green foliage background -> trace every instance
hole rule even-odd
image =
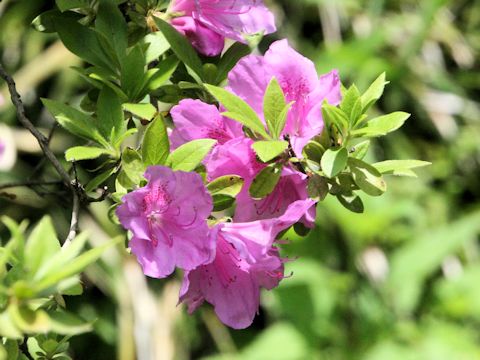
[[[413,114],[402,130],[376,143],[368,154],[369,160],[416,158],[432,162],[432,166],[419,170],[419,178],[390,178],[388,194],[380,198],[364,198],[366,212],[360,216],[349,212],[330,198],[319,206],[317,228],[304,239],[290,232],[285,235],[291,242],[283,246],[284,252],[299,258],[286,266],[294,274],[277,289],[264,293],[261,311],[252,327],[243,331],[231,331],[221,325],[208,307],[191,317],[181,307],[176,308],[178,281],[145,280],[133,260],[124,260],[113,251],[108,251],[99,263],[89,267],[83,280],[86,287],[84,297],[66,299],[69,310],[94,323],[94,331],[71,339],[71,352],[74,359],[132,359],[136,340],[140,353],[152,349],[165,358],[190,359],[466,359],[480,359],[480,247],[480,144],[480,4],[473,0],[337,0],[267,1],[277,15],[278,33],[263,40],[260,47],[265,50],[272,40],[287,37],[292,45],[315,62],[320,73],[337,67],[345,86],[355,82],[362,91],[381,72],[386,71],[390,83],[375,112],[386,113],[401,109]],[[42,11],[53,6],[49,1],[3,0],[0,4],[0,50],[2,61],[14,75],[33,121],[48,132],[54,123],[38,99],[44,97],[74,103],[84,94],[85,84],[69,67],[79,65],[78,60],[59,45],[55,34],[46,35],[31,29],[30,22]],[[51,214],[60,236],[67,234],[69,223],[69,196],[63,204],[48,188],[40,194],[28,189],[16,189],[0,195],[0,213],[19,220],[26,218],[35,223],[44,213]],[[40,176],[36,170],[41,154],[31,137],[17,124],[12,107],[0,106],[0,123],[8,124],[13,131],[19,158],[10,172],[0,172],[0,183]],[[82,217],[81,228],[90,230],[92,247],[102,243],[122,232],[107,217],[108,204],[94,204]],[[52,148],[60,154],[76,140],[57,128],[52,139]],[[6,229],[0,228],[1,240],[8,235]],[[8,99],[5,87],[0,92]]]

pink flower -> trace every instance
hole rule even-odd
[[[241,42],[245,42],[245,35],[252,35],[259,33],[269,34],[276,31],[273,15],[264,4],[262,0],[175,0],[171,11],[181,13],[181,20],[176,20],[172,21],[172,25],[189,38],[198,51],[207,56],[215,56],[220,54],[223,48],[223,39],[228,38]],[[194,25],[191,21],[184,18],[190,18],[194,21]],[[184,27],[188,26],[188,31]]]
[[[327,100],[330,104],[336,105],[341,101],[340,81],[336,70],[318,77],[314,64],[291,48],[286,40],[274,42],[263,57],[252,55],[243,58],[232,70],[229,74],[229,89],[244,100],[259,114],[263,114],[263,98],[269,82],[274,77],[278,80],[286,97],[287,102],[294,102],[289,112],[285,128],[282,135],[289,135],[294,152],[300,157],[303,148],[309,140],[322,131],[323,123],[321,108],[323,101]]]
[[[307,189],[307,176],[287,166],[283,169],[281,177],[273,192],[263,199],[259,200],[254,200],[249,193],[249,188],[254,178],[266,165],[258,161],[252,148],[253,140],[246,138],[237,138],[216,147],[206,161],[206,165],[208,177],[212,180],[221,176],[233,174],[240,176],[244,179],[245,183],[241,192],[237,195],[236,202],[236,208],[234,218],[235,221],[244,222],[277,217],[281,215],[285,212],[289,205],[298,200],[304,200],[308,198]],[[313,227],[315,219],[316,211],[315,206],[312,206],[305,214],[300,221],[308,227]]]
[[[208,228],[206,220],[212,211],[212,200],[203,183],[199,174],[177,171],[173,171],[169,168],[161,166],[152,166],[147,169],[145,177],[148,181],[148,185],[124,196],[116,212],[119,219],[124,228],[130,230],[133,235],[130,246],[143,268],[145,274],[152,277],[162,278],[171,274],[176,266],[186,270],[192,270],[198,266],[212,261],[215,250],[215,240],[208,236]]]
[[[209,138],[217,140],[219,144],[223,144],[232,139],[243,136],[242,125],[235,121],[224,117],[220,115],[220,111],[214,105],[210,105],[198,100],[184,99],[170,111],[175,126],[170,138],[173,149],[185,143],[196,139]]]
[[[252,323],[259,306],[261,288],[271,289],[277,286],[284,277],[283,259],[279,257],[278,251],[273,245],[277,234],[298,221],[313,204],[312,200],[296,201],[290,205],[285,214],[278,218],[247,223],[225,223],[218,225],[212,229],[211,236],[217,240],[217,249],[215,258],[212,263],[201,266],[194,270],[185,273],[180,295],[180,301],[187,304],[189,313],[193,313],[205,300],[213,305],[217,314],[221,321],[232,328],[239,329],[246,328]]]

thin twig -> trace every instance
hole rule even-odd
[[[49,147],[49,143],[53,134],[53,128],[48,137],[47,137],[40,132],[26,116],[25,108],[18,92],[13,78],[8,74],[0,62],[0,77],[4,79],[7,84],[13,105],[15,106],[18,119],[23,126],[36,138],[44,154],[53,166],[58,174],[59,174],[64,185],[72,191],[73,197],[73,202],[70,229],[69,233],[65,241],[64,246],[68,246],[76,236],[78,229],[78,221],[80,210],[80,205],[82,201],[87,203],[100,200],[91,198],[86,194],[84,189],[78,181],[74,163],[73,167],[76,179],[72,180],[67,172],[60,163]],[[102,200],[106,194],[106,190],[100,197]]]
[[[63,245],[63,247],[70,245],[73,240],[76,236],[78,231],[78,222],[80,210],[80,200],[76,192],[74,190],[73,192],[73,201],[72,212],[70,228],[69,233]]]
[[[12,102],[15,106],[18,119],[23,126],[30,131],[32,135],[36,138],[44,154],[51,163],[59,175],[66,186],[73,189],[74,187],[69,176],[58,160],[48,146],[49,141],[47,137],[42,134],[31,122],[26,115],[25,108],[17,91],[15,83],[12,77],[6,72],[1,63],[0,64],[0,75],[6,82],[9,90]]]
[[[3,190],[11,188],[22,187],[29,187],[29,188],[37,186],[48,186],[63,184],[63,182],[57,180],[37,181],[33,180],[29,181],[19,182],[12,182],[8,183],[0,184],[0,190]]]

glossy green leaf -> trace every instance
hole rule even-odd
[[[359,143],[353,147],[353,151],[351,154],[352,157],[362,160],[366,155],[370,146],[370,140],[367,140],[360,143]]]
[[[348,151],[344,148],[339,148],[337,149],[328,149],[323,155],[321,161],[321,168],[327,177],[331,178],[335,176],[345,169],[347,163],[348,155]]]
[[[263,162],[268,162],[281,155],[287,149],[289,145],[287,141],[273,140],[271,141],[258,141],[253,144],[252,147],[259,158]]]
[[[349,196],[337,195],[338,200],[346,209],[355,213],[363,213],[364,211],[364,205],[362,200],[359,196],[353,195],[354,196]]]
[[[395,112],[390,114],[382,116],[369,120],[365,127],[352,131],[351,134],[357,136],[376,137],[385,135],[400,128],[410,116],[410,114],[403,112]]]
[[[172,152],[168,158],[167,164],[174,170],[188,171],[192,171],[200,164],[210,151],[216,143],[216,140],[208,139],[199,139],[188,142],[179,147],[173,152]]]
[[[319,143],[315,141],[309,141],[304,147],[302,151],[304,157],[308,159],[317,163],[320,163],[322,157],[325,151],[324,147]]]
[[[146,67],[147,66],[145,54],[142,47],[138,44],[131,48],[124,60],[122,61],[121,78],[121,87],[128,97],[130,102],[135,102],[142,99],[137,99],[142,89],[147,86]]]
[[[129,148],[125,148],[122,154],[121,165],[121,170],[117,178],[124,188],[131,189],[139,185],[142,180],[144,179],[143,175],[145,171],[146,167],[142,160],[141,156],[136,150]]]
[[[158,115],[148,126],[143,139],[142,146],[142,159],[145,166],[156,165],[161,165],[165,164],[170,152],[170,148],[169,139],[162,115]]]
[[[240,59],[247,55],[251,53],[251,48],[247,45],[243,44],[239,42],[236,42],[226,51],[220,60],[217,66],[217,75],[215,81],[215,85],[219,84],[226,79],[228,74],[233,67],[237,64]]]
[[[101,0],[99,3],[95,25],[95,29],[105,36],[114,50],[119,63],[123,60],[126,54],[126,50],[128,45],[127,32],[127,24],[123,15],[116,4],[113,0]]]
[[[157,112],[157,110],[152,104],[148,103],[126,103],[122,105],[124,110],[129,112],[137,117],[141,119],[148,120],[148,121],[152,119],[154,119],[153,118]]]
[[[380,173],[385,174],[389,174],[399,176],[409,176],[416,177],[415,173],[411,169],[428,166],[432,164],[429,162],[417,160],[388,160],[386,161],[380,162],[372,164]]]
[[[355,158],[349,158],[348,163],[353,176],[353,179],[360,189],[369,195],[374,196],[379,196],[386,192],[387,187],[386,183],[381,174],[375,167],[360,160]]]
[[[166,22],[158,18],[155,18],[155,22],[158,27],[168,41],[173,51],[178,58],[187,66],[192,70],[201,78],[203,78],[203,66],[201,61],[196,52],[188,40],[176,30],[172,26]]]
[[[322,112],[324,120],[328,124],[333,124],[339,129],[348,129],[349,125],[349,121],[348,117],[343,110],[335,106],[331,105],[325,102],[322,106]]]
[[[267,139],[270,137],[266,132],[263,124],[254,110],[243,100],[232,93],[222,88],[206,84],[205,85],[206,89],[228,110],[223,115],[239,122],[249,128],[249,129]]]
[[[253,199],[261,199],[267,196],[274,190],[280,179],[282,170],[282,166],[277,164],[270,164],[258,173],[250,185],[249,192]]]
[[[57,7],[63,12],[67,10],[78,8],[85,8],[89,6],[89,1],[87,0],[55,0]]]
[[[86,61],[103,69],[111,74],[115,74],[115,67],[109,55],[105,52],[101,43],[94,30],[81,25],[77,22],[67,18],[60,17],[55,19],[55,28],[62,42],[68,50]]]
[[[103,148],[94,147],[80,146],[69,148],[65,153],[65,159],[70,162],[74,161],[78,161],[94,159],[98,158],[104,155],[112,155],[112,152]]]
[[[313,199],[317,201],[323,201],[328,194],[329,190],[328,181],[323,177],[317,174],[312,174],[308,179],[307,188],[308,196]]]
[[[170,45],[164,35],[160,31],[156,31],[147,35],[143,39],[142,43],[148,44],[148,47],[146,51],[146,58],[147,64],[157,59],[169,49],[170,49]]]
[[[87,251],[76,257],[55,272],[50,272],[35,285],[35,291],[40,292],[56,285],[62,280],[81,273],[85,268],[94,262],[97,261],[106,249],[124,240],[123,237],[118,237],[105,244]]]
[[[25,259],[26,265],[32,274],[36,272],[45,262],[49,261],[51,257],[61,249],[60,244],[57,238],[55,229],[51,219],[48,215],[42,218],[42,219],[33,230],[28,239],[25,248]]]
[[[42,99],[43,103],[48,110],[56,119],[60,125],[73,134],[90,140],[93,140],[105,146],[106,141],[96,128],[93,119],[88,115],[72,107],[57,101],[46,99]]]
[[[177,68],[179,64],[178,60],[175,56],[171,56],[166,59],[162,61],[158,64],[156,68],[149,70],[153,71],[151,75],[148,80],[147,87],[148,90],[156,90],[167,83]]]
[[[217,194],[212,196],[213,202],[213,211],[222,211],[232,207],[235,202],[235,197],[234,197],[227,195],[221,194]]]
[[[264,117],[271,135],[274,139],[278,139],[285,125],[286,120],[286,116],[282,116],[283,110],[287,105],[283,91],[281,87],[276,78],[272,78],[272,79],[266,89],[263,101],[263,107]]]
[[[227,195],[231,197],[235,197],[241,190],[244,184],[244,180],[242,177],[235,175],[226,175],[218,178],[210,182],[207,186],[208,191],[213,195]]]
[[[99,95],[97,106],[97,125],[103,137],[109,139],[114,143],[126,130],[127,124],[124,118],[120,99],[114,91],[108,87],[104,86]]]
[[[385,87],[388,83],[386,80],[386,74],[382,73],[371,85],[367,90],[361,97],[363,108],[363,112],[366,112],[383,94]]]

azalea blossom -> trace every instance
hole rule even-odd
[[[216,56],[220,54],[224,46],[224,39],[226,38],[245,43],[245,36],[260,33],[269,34],[275,32],[276,29],[273,15],[264,4],[262,0],[175,0],[169,12],[180,15],[172,19],[171,24],[180,32],[189,38],[195,48],[204,55],[211,56]]]
[[[215,240],[208,235],[209,230],[206,221],[213,208],[211,196],[207,191],[200,175],[192,172],[173,171],[169,168],[161,166],[152,166],[147,169],[145,177],[148,181],[147,185],[124,196],[116,212],[119,219],[124,228],[130,230],[133,236],[130,242],[131,249],[142,266],[144,273],[150,277],[162,278],[171,274],[177,266],[185,270],[192,270],[198,266],[212,261],[215,251]]]
[[[263,116],[263,100],[267,86],[274,77],[278,80],[288,103],[293,102],[282,135],[289,135],[293,150],[298,157],[302,157],[302,150],[309,140],[321,133],[323,126],[323,121],[321,109],[322,103],[326,101],[333,105],[338,105],[341,99],[340,81],[336,70],[319,77],[314,66],[313,62],[303,56],[290,47],[287,40],[281,40],[272,44],[264,56],[249,55],[240,60],[238,64],[233,68],[228,77],[228,89],[247,102],[259,115]]]
[[[175,148],[187,142],[197,139],[208,138],[217,140],[217,144],[223,144],[232,139],[244,136],[241,124],[235,121],[222,116],[216,106],[207,104],[199,100],[185,99],[171,109],[170,113],[175,126],[170,137],[172,148]]]
[[[235,221],[244,222],[277,217],[281,215],[285,212],[289,205],[298,200],[303,200],[308,199],[307,186],[307,176],[295,170],[288,166],[284,167],[279,181],[272,193],[263,199],[259,200],[253,199],[249,193],[249,188],[255,177],[266,165],[258,161],[255,153],[252,148],[253,140],[246,138],[236,138],[216,147],[206,161],[206,166],[208,177],[212,180],[222,176],[232,174],[240,176],[244,179],[244,185],[241,191],[236,198],[236,208],[234,218]],[[300,221],[307,227],[313,227],[316,213],[314,204],[304,215]]]
[[[279,232],[289,227],[299,220],[313,204],[313,200],[303,200],[291,204],[283,215],[273,219],[242,223],[222,223],[217,225],[212,229],[210,235],[217,240],[216,256],[212,263],[201,266],[194,270],[185,273],[180,295],[180,301],[187,304],[189,313],[193,313],[205,300],[213,305],[216,313],[222,322],[235,329],[247,328],[252,322],[259,307],[261,287],[270,290],[277,286],[284,277],[284,260],[279,257],[278,251],[273,244]]]

